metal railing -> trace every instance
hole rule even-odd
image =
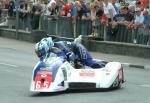
[[[7,21],[6,20],[6,18],[8,14],[8,10],[6,9],[2,9],[0,15],[0,23]]]
[[[62,17],[48,16],[41,16],[40,20],[40,24],[39,29],[43,30],[50,34],[54,34],[59,36],[72,37],[72,38],[76,37],[80,35],[88,36],[92,34],[93,30],[92,29],[92,21],[90,20],[78,20],[74,21],[70,18],[66,17]],[[98,26],[98,33],[97,37],[102,38],[103,38],[104,31],[104,27],[103,26],[99,21]]]
[[[63,17],[47,16],[41,16],[40,19],[39,29],[42,30],[47,31],[45,32],[51,35],[54,35],[59,36],[73,38],[74,36],[73,31],[73,27],[72,20],[69,18]]]
[[[74,38],[80,35],[88,36],[92,34],[93,32],[92,21],[90,20],[78,20],[74,21],[70,18],[66,17],[48,16],[44,15],[33,19],[34,18],[30,15],[27,15],[27,16],[23,18],[19,18],[19,23],[18,21],[19,29],[23,30],[30,31],[34,30],[33,25],[36,26],[37,26],[36,29],[45,31],[47,33],[51,35],[54,35],[63,37]],[[141,28],[133,29],[129,29],[127,26],[119,24],[117,30],[114,34],[109,34],[111,33],[105,30],[107,30],[101,22],[102,21],[97,21],[98,23],[98,33],[97,38],[102,38],[100,39],[105,40],[105,35],[106,37],[110,36],[110,40],[109,38],[108,40],[112,41],[130,43],[134,43],[139,44],[150,45],[150,30],[148,29]],[[15,26],[16,26],[16,19],[15,17],[12,17],[8,18],[8,27],[11,28]],[[36,21],[35,19],[40,19]],[[5,13],[2,15],[6,14],[6,10]],[[3,17],[1,14],[1,18]],[[35,24],[36,23],[38,24]]]
[[[118,30],[114,37],[115,37],[113,41],[122,42],[129,43],[142,44],[146,45],[150,45],[150,29],[145,29],[141,27],[134,29],[129,29],[127,26],[123,25],[118,25]]]

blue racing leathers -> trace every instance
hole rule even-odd
[[[82,44],[78,43],[71,43],[70,48],[71,46],[71,49],[74,53],[76,57],[76,60],[79,61],[84,65],[89,66],[95,68],[99,68],[104,67],[106,63],[104,62],[98,61],[93,59],[91,55]]]
[[[59,57],[61,57],[65,60],[67,60],[67,58],[64,52],[60,49],[56,47],[52,47],[49,52],[51,52],[55,54]]]
[[[63,51],[66,56],[68,61],[71,62],[75,62],[75,55],[68,46],[71,42],[67,41],[59,41],[54,43],[54,47],[58,48],[62,51]]]
[[[53,47],[51,49],[47,51],[46,55],[44,55],[41,59],[40,57],[40,61],[44,61],[42,60],[48,57],[47,56],[51,53],[54,53],[55,54],[59,57],[61,57],[65,60],[67,60],[67,58],[63,51],[62,52],[59,48]]]
[[[105,63],[103,62],[98,61],[93,59],[91,55],[82,44],[78,43],[71,42],[67,41],[57,41],[59,42],[55,42],[54,45],[56,47],[62,50],[66,55],[69,61],[73,61],[75,65],[78,64],[87,65],[85,66],[95,67],[93,68],[98,67],[96,68],[104,67],[105,65]]]

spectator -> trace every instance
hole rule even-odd
[[[57,1],[57,3],[59,10],[58,9],[59,16],[67,16],[67,15],[69,12],[71,8],[71,5],[69,3],[65,2],[61,1],[63,0],[58,0],[60,1]]]
[[[42,10],[41,11],[41,15],[47,15],[48,5],[48,0],[42,0],[41,3]]]
[[[23,2],[20,4],[19,12],[19,16],[25,25],[24,25],[26,29],[27,30],[31,30],[32,29],[31,24],[32,26],[31,21],[32,13],[31,15],[32,2],[31,1],[27,1],[27,0]]]
[[[128,7],[124,6],[123,6],[119,9],[121,9],[120,12],[121,15],[119,16],[122,16],[123,20],[122,19],[120,23],[124,24],[125,25],[133,24],[134,20],[134,16],[131,12],[130,14]],[[116,17],[120,15],[118,14],[114,17],[114,19],[118,19]]]
[[[128,12],[133,15],[135,14],[135,6],[133,5],[129,5],[128,8]]]
[[[136,8],[135,11],[135,18],[133,26],[136,32],[137,32],[134,36],[134,40],[133,41],[134,43],[138,43],[142,40],[140,40],[142,35],[143,35],[142,31],[143,33],[143,28],[140,27],[143,27],[144,18],[143,14],[141,10],[141,8]]]
[[[75,1],[73,4],[73,6],[70,11],[70,15],[73,19],[74,20],[78,18],[81,18],[82,14],[81,5],[79,1]],[[68,16],[69,16],[69,15],[68,14]]]
[[[87,9],[86,5],[85,0],[79,0],[79,1],[81,5],[81,9],[82,15],[81,13],[82,17],[80,18],[84,17],[83,18],[87,17]]]
[[[139,8],[143,11],[144,10],[144,6],[142,2],[138,0],[137,2],[136,0],[136,8]]]
[[[77,19],[82,19],[83,16],[85,16],[85,10],[83,9],[86,9],[82,7],[84,6],[80,3],[82,2],[76,1],[75,0],[75,4],[77,8]]]
[[[150,15],[149,15],[147,10],[144,10],[143,12],[144,18],[144,22],[143,20],[144,27],[145,29],[150,28]]]
[[[123,21],[125,20],[125,8],[126,10],[125,6],[121,6],[123,7],[120,7],[120,10],[119,14],[116,14],[113,19],[113,21],[120,23],[118,22]]]
[[[120,6],[126,6],[126,4],[125,0],[119,0]]]
[[[28,2],[26,1],[20,1],[19,10],[19,16],[22,20],[23,19],[27,17],[28,7]]]
[[[15,13],[13,11],[15,7],[14,5],[14,1],[12,0],[1,0],[0,2],[1,6],[0,7],[0,12],[2,8],[3,9],[8,9],[8,15],[11,16]],[[8,26],[8,17],[7,15],[4,19],[6,20],[2,20],[2,23],[0,23],[0,26]],[[3,21],[4,21],[4,22],[3,23]]]
[[[0,14],[2,9],[3,9],[2,2],[0,0]]]
[[[150,15],[149,15],[147,10],[145,10],[143,11],[144,19],[143,25],[144,23],[143,28],[144,26],[143,39],[142,45],[143,44],[148,44],[150,36],[149,32],[150,26]]]
[[[60,7],[59,11],[60,15],[65,16],[67,16],[69,13],[72,7],[72,4],[67,2],[67,0],[60,0],[59,3],[60,1],[59,5],[60,3],[59,9]]]
[[[141,8],[136,8],[135,11],[135,15],[134,26],[135,28],[139,27],[143,25],[144,19],[143,12],[142,14]]]
[[[79,0],[81,1],[77,1],[73,2],[73,5],[70,11],[70,14],[67,16],[71,16],[74,20],[77,19],[83,19],[88,18],[89,14],[88,16],[88,12],[89,12],[87,8],[86,3],[85,4],[83,0]]]
[[[8,7],[8,16],[13,16],[14,14],[15,6],[15,2],[13,0],[9,2]]]
[[[112,4],[112,3],[109,2],[109,0],[105,0],[103,4],[103,6],[104,12],[107,17],[107,18],[109,21],[113,20],[113,18],[117,13],[115,9]]]
[[[140,1],[144,4],[143,5],[145,9],[149,4],[149,0],[142,0]]]
[[[119,24],[125,25],[125,20],[126,22],[125,17],[127,12],[126,11],[126,7],[125,6],[121,6],[119,12],[119,14],[116,14],[113,19],[112,24],[112,34],[113,36],[112,37],[114,40],[116,35],[115,34],[117,33]]]
[[[117,0],[112,0],[112,4],[115,9],[117,13],[119,13],[119,9],[120,5],[121,4],[117,3]]]
[[[58,6],[55,0],[54,2],[52,2],[49,8],[51,12],[50,16],[51,15],[53,15],[57,16],[58,12]]]
[[[8,9],[10,1],[14,1],[12,0],[4,0],[2,1],[5,9]]]
[[[134,15],[130,14],[127,7],[123,6],[121,6],[120,9],[120,13],[115,15],[113,19],[112,25],[113,27],[112,26],[113,30],[113,34],[115,34],[118,30],[118,24],[120,24],[128,26],[133,25],[134,17]]]
[[[2,3],[0,0],[0,19],[1,17],[1,12],[3,8]],[[1,19],[0,22],[1,24]]]
[[[32,15],[32,29],[38,29],[39,28],[39,24],[40,16],[42,13],[42,4],[41,6],[42,2],[41,0],[38,0],[33,6],[31,11]]]
[[[133,23],[134,19],[134,14],[130,13],[130,12],[128,8],[129,7],[125,7],[124,11],[125,17],[125,21],[128,22]]]
[[[86,10],[86,15],[85,19],[87,20],[91,19],[91,12],[90,3],[88,3],[90,2],[86,3],[86,7],[87,11]],[[84,19],[83,17],[82,19]]]
[[[92,27],[92,32],[93,30],[92,36],[94,37],[98,36],[98,20],[97,15],[96,15],[99,9],[99,7],[100,6],[96,5],[92,8],[91,9],[91,13]]]
[[[59,9],[59,8],[55,0],[51,0],[48,5],[47,15],[50,15],[57,16],[59,12],[58,13]]]
[[[117,13],[115,9],[112,4],[112,3],[109,2],[109,0],[105,0],[103,4],[103,11],[104,9],[103,17],[106,18],[106,23],[104,36],[104,40],[112,40],[112,35],[113,37],[112,32],[112,28],[111,23],[113,19],[113,18]]]

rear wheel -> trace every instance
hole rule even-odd
[[[119,79],[119,77],[118,75],[115,81],[114,81],[111,87],[113,89],[117,89],[121,88],[122,83]]]

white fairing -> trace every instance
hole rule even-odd
[[[80,83],[84,82],[87,83],[96,83],[96,88],[109,88],[113,83],[117,77],[118,76],[118,72],[121,67],[121,64],[118,62],[109,62],[104,68],[98,69],[74,69],[72,73],[70,78],[69,78],[68,82],[73,83],[73,82]]]
[[[80,85],[81,84],[91,83],[95,85],[95,88],[110,88],[118,76],[119,76],[122,78],[123,78],[123,74],[120,75],[119,72],[121,69],[123,72],[123,69],[120,63],[118,62],[111,62],[107,63],[105,67],[103,68],[94,69],[86,66],[79,69],[75,69],[71,64],[66,61],[67,62],[62,63],[58,69],[56,74],[55,77],[51,76],[53,79],[53,81],[51,81],[50,85],[46,82],[46,78],[45,80],[42,85],[43,85],[44,88],[40,88],[41,85],[41,84],[38,85],[36,80],[36,83],[35,84],[34,75],[35,72],[34,72],[37,67],[39,63],[38,62],[33,71],[33,75],[32,77],[30,90],[36,92],[52,92],[63,91],[67,89],[72,89],[72,87],[71,85],[75,83],[76,85],[76,83]],[[48,74],[52,75],[52,69],[49,65],[49,67],[46,67],[45,70],[48,70]],[[60,59],[61,61],[61,58],[53,58],[53,60],[57,60],[57,62],[50,62],[53,63],[53,64],[58,62],[58,64]],[[80,87],[73,86],[73,89],[80,89]],[[42,73],[41,78],[43,78],[43,74]],[[50,80],[49,78],[48,80]],[[42,83],[40,82],[38,81],[40,83]],[[38,88],[36,87],[40,87]]]

